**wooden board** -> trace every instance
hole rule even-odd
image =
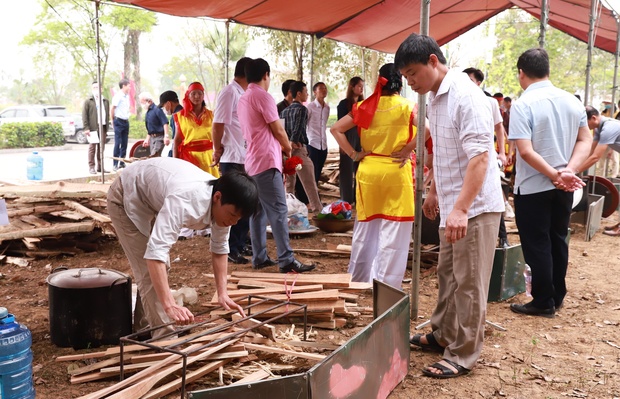
[[[297,274],[293,276],[288,274],[283,274],[252,272],[234,271],[231,276],[241,278],[248,278],[271,282],[284,282],[291,283],[295,282],[295,284],[306,283],[302,285],[308,285],[308,283],[321,284],[326,288],[332,288],[349,287],[352,278],[351,274]]]
[[[302,358],[310,360],[319,361],[323,360],[327,356],[313,353],[300,352],[273,347],[262,345],[245,343],[247,349],[260,351],[268,353],[272,353],[291,356]]]

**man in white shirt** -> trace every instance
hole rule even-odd
[[[422,210],[429,219],[434,219],[440,212],[440,250],[437,271],[439,286],[437,305],[431,317],[432,332],[426,335],[416,334],[410,340],[411,344],[425,349],[443,352],[443,360],[422,369],[425,375],[436,378],[457,377],[468,373],[476,364],[482,350],[488,291],[500,218],[504,206],[493,142],[493,122],[490,104],[481,90],[463,73],[448,69],[445,58],[434,38],[424,35],[412,34],[399,46],[394,62],[412,89],[420,94],[429,93],[428,117],[433,145],[433,181]]]
[[[308,112],[307,133],[309,144],[307,145],[308,157],[313,161],[316,183],[318,184],[325,161],[328,153],[327,142],[326,127],[330,112],[330,107],[325,101],[328,92],[325,83],[319,82],[313,85],[313,92],[316,99],[307,105]]]
[[[116,158],[125,158],[127,150],[129,130],[129,124],[130,108],[129,99],[130,81],[124,78],[119,81],[120,91],[116,92],[112,100],[111,109],[111,118],[113,122],[114,132],[114,141],[113,156]],[[113,163],[113,170],[115,171],[125,167],[125,163],[114,158]]]
[[[245,75],[245,66],[252,58],[245,57],[236,62],[233,81],[221,90],[216,99],[216,105],[214,113],[212,134],[213,142],[213,167],[219,163],[221,173],[225,174],[235,170],[244,172],[245,154],[245,142],[237,114],[237,106],[239,99],[245,91],[248,85]],[[237,224],[231,227],[229,241],[230,252],[228,256],[229,261],[236,264],[245,264],[249,262],[243,255],[251,255],[251,251],[246,246],[249,229],[249,218],[241,218]]]
[[[211,228],[210,251],[219,304],[226,309],[235,308],[243,314],[242,308],[230,299],[227,293],[227,259],[229,230],[240,218],[252,215],[258,206],[258,188],[252,179],[244,172],[232,172],[217,179],[194,165],[181,159],[166,157],[158,157],[130,164],[117,178],[108,191],[108,211],[118,239],[129,261],[139,293],[146,323],[139,316],[142,310],[136,306],[134,329],[140,329],[148,323],[151,329],[173,321],[184,324],[194,321],[194,316],[187,308],[177,305],[171,293],[167,280],[167,267],[170,267],[169,250],[177,240],[182,228],[200,229]],[[155,339],[174,330],[172,325],[152,331]]]

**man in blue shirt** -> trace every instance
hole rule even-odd
[[[608,118],[601,115],[597,109],[591,106],[586,106],[586,112],[588,120],[588,127],[594,130],[593,145],[589,156],[580,166],[575,169],[577,173],[585,171],[600,160],[606,153],[608,147],[617,152],[620,152],[620,120]],[[605,228],[604,234],[614,236],[620,236],[620,223]]]
[[[155,105],[151,94],[147,92],[143,92],[139,96],[141,106],[146,110],[145,119],[146,128],[148,133],[143,143],[143,147],[150,147],[150,156],[153,157],[160,156],[164,147],[170,143],[169,134],[169,122],[163,110]]]
[[[534,48],[522,53],[517,62],[519,84],[525,91],[512,107],[510,122],[510,140],[515,142],[517,147],[516,178],[514,186],[515,215],[525,261],[532,269],[532,301],[526,304],[511,304],[510,309],[517,313],[551,318],[561,308],[567,291],[565,279],[568,263],[568,250],[567,237],[574,191],[585,184],[575,173],[588,155],[592,140],[587,124],[586,113],[582,104],[571,94],[554,86],[549,79],[549,57],[543,48]]]

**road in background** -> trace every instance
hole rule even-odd
[[[28,184],[27,173],[27,158],[33,151],[37,151],[43,158],[43,181],[55,181],[69,179],[85,178],[95,176],[89,173],[88,160],[88,145],[72,144],[67,144],[62,147],[50,147],[35,149],[20,149],[0,150],[0,183],[17,184],[19,185]],[[112,141],[105,145],[104,160],[104,169],[108,171],[112,172],[112,159],[107,158],[112,156],[114,142]],[[134,145],[130,141],[129,146]]]

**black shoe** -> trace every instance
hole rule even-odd
[[[229,254],[228,255],[228,261],[233,263],[236,264],[246,264],[250,261],[242,256],[243,255],[231,253]]]
[[[538,308],[534,306],[530,303],[524,304],[511,304],[510,308],[513,312],[523,314],[535,316],[539,316],[549,318],[555,318],[555,310],[553,307],[545,309]]]
[[[245,246],[240,252],[240,254],[246,256],[250,256],[250,258],[253,254],[251,246]]]
[[[316,268],[314,264],[303,264],[299,261],[295,259],[292,262],[285,266],[280,268],[280,272],[283,273],[293,272],[300,273],[307,272],[312,270]]]
[[[507,240],[506,238],[500,238],[498,248],[508,248],[510,245]]]
[[[101,169],[97,169],[97,173],[101,173]],[[104,173],[110,173],[110,172],[104,169]]]
[[[273,261],[272,259],[268,257],[267,260],[259,264],[255,265],[252,266],[253,269],[258,270],[268,267],[277,265],[277,262]]]

